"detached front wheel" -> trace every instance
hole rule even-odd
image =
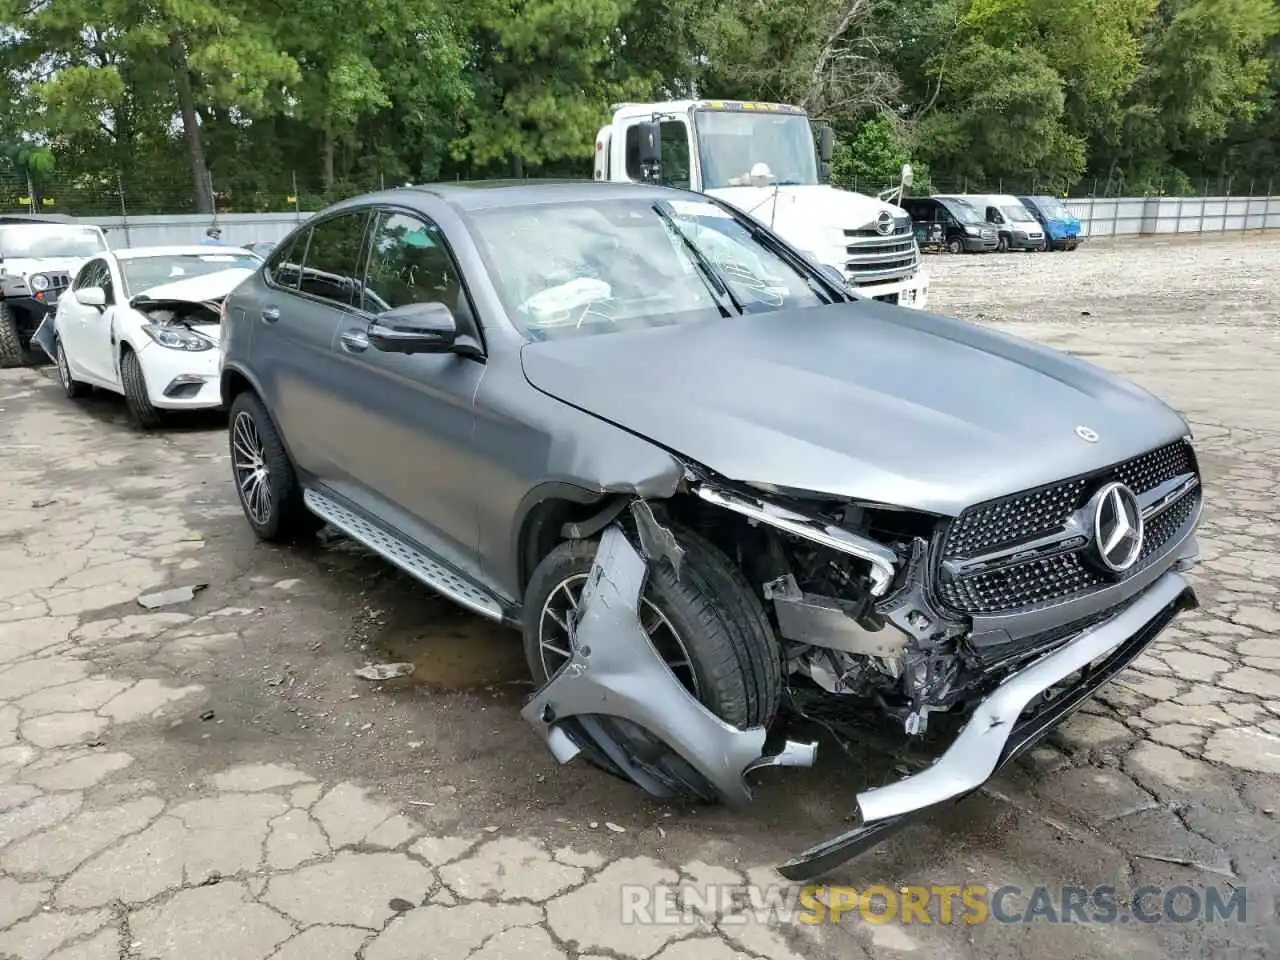
[[[777,713],[782,693],[781,652],[760,602],[728,558],[708,542],[687,529],[675,531],[685,551],[679,578],[666,562],[652,567],[640,606],[640,626],[679,684],[721,720],[740,729],[768,725]],[[523,633],[526,659],[535,684],[542,687],[570,659],[570,632],[598,547],[598,541],[567,541],[556,548],[535,569],[525,593]],[[596,723],[631,762],[662,781],[677,795],[714,800],[714,790],[670,747],[632,721],[596,717]],[[600,749],[588,749],[587,754],[595,764],[622,776],[625,772]]]

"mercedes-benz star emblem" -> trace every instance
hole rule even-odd
[[[1075,427],[1075,434],[1081,439],[1087,442],[1094,443],[1099,440],[1099,435],[1095,430],[1083,425],[1079,425]]]
[[[1103,487],[1094,498],[1094,540],[1098,558],[1107,569],[1115,573],[1122,573],[1130,569],[1138,560],[1143,546],[1143,524],[1141,510],[1135,495],[1125,484],[1114,482]]]
[[[894,218],[892,214],[887,211],[883,211],[877,216],[876,227],[878,234],[887,236],[892,233],[894,228]]]

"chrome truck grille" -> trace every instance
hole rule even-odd
[[[1177,441],[1109,468],[971,507],[953,522],[945,537],[936,583],[939,599],[952,610],[975,615],[1005,614],[1068,601],[1115,582],[1115,578],[1091,561],[1092,541],[1076,514],[1104,484],[1117,481],[1126,485],[1145,506],[1143,544],[1137,562],[1123,575],[1131,575],[1145,568],[1165,547],[1182,537],[1198,513],[1202,495],[1197,461],[1189,442]]]
[[[890,223],[890,233],[880,233],[875,222],[861,228],[844,230],[846,260],[845,269],[848,280],[854,286],[867,287],[909,278],[918,270],[919,254],[911,222],[906,220]]]

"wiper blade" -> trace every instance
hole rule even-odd
[[[660,202],[653,205],[654,210],[662,220],[679,238],[694,260],[698,271],[724,317],[733,316],[729,306],[740,315],[746,313],[742,305],[705,255],[688,237],[680,228],[676,221]]]

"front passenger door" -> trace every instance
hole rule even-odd
[[[440,302],[451,309],[459,330],[479,341],[479,333],[465,288],[441,229],[420,214],[387,210],[377,213],[362,296],[363,316],[349,315],[340,325],[334,351],[343,368],[334,381],[335,403],[330,425],[343,442],[339,467],[347,495],[385,522],[401,530],[466,573],[477,575],[478,514],[474,496],[476,469],[471,442],[474,429],[474,398],[485,369],[483,361],[454,354],[405,354],[378,350],[366,336],[371,322],[379,313],[412,304]]]
[[[87,372],[96,379],[117,387],[120,381],[116,360],[118,348],[115,327],[116,312],[124,306],[125,297],[122,284],[110,260],[102,257],[95,284],[104,290],[106,305],[102,308],[83,308],[89,320],[84,329],[84,339],[81,358]]]

